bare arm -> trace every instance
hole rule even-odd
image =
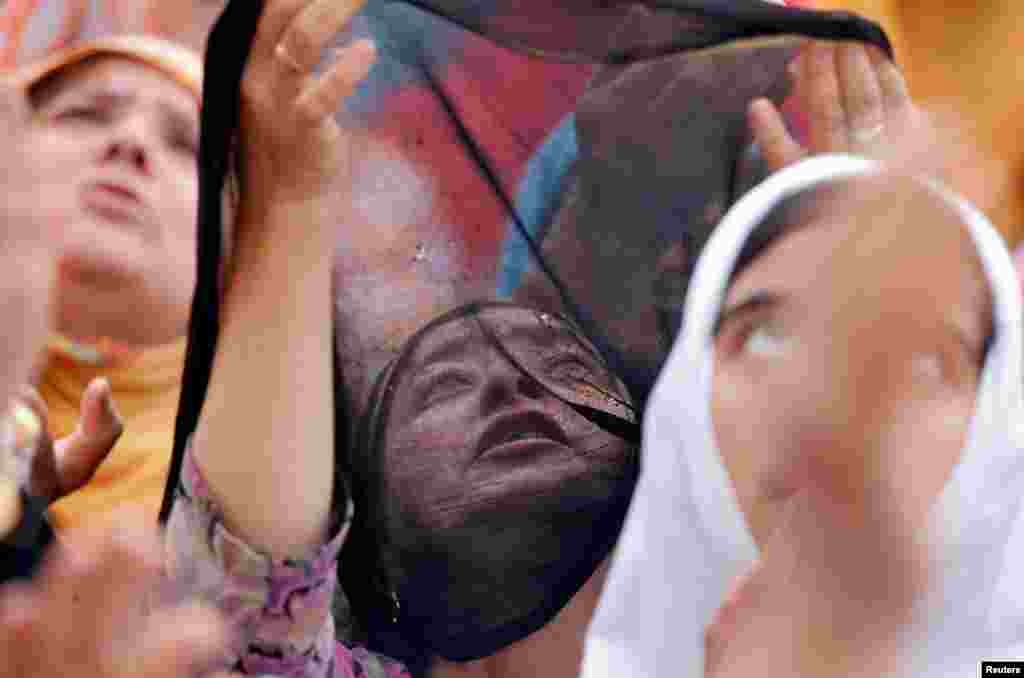
[[[331,278],[334,226],[342,217],[348,201],[348,139],[332,119],[336,109],[366,73],[373,58],[372,48],[362,42],[347,48],[321,77],[311,75],[325,45],[362,6],[362,0],[275,0],[264,9],[242,87],[242,138],[245,179],[234,235],[233,276],[226,290],[220,342],[206,401],[195,437],[195,458],[232,531],[276,557],[298,554],[324,541],[331,509],[334,442],[332,385]]]

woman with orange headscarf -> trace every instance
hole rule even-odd
[[[44,166],[61,168],[72,191],[73,208],[60,225],[60,243],[54,305],[55,333],[36,370],[36,385],[42,400],[33,406],[55,439],[70,437],[56,444],[58,476],[47,493],[50,499],[63,497],[51,506],[51,519],[58,530],[99,521],[119,506],[136,505],[155,517],[168,468],[174,410],[177,404],[184,353],[184,337],[195,274],[196,165],[201,65],[195,53],[153,38],[124,36],[86,43],[58,53],[15,76],[28,93],[36,124],[49,142],[38,149]],[[38,428],[22,407],[22,430]],[[120,432],[120,419],[127,430],[104,461],[107,450]]]

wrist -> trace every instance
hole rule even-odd
[[[250,243],[257,246],[268,244],[278,246],[288,243],[294,244],[311,243],[322,253],[321,245],[329,241],[333,244],[336,224],[342,220],[342,204],[339,196],[325,195],[299,195],[272,191],[241,197],[233,236],[236,249]]]

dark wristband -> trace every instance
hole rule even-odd
[[[12,579],[27,578],[33,575],[47,548],[54,539],[54,534],[46,518],[47,502],[43,499],[31,496],[22,490],[19,494],[21,499],[22,514],[18,526],[0,541],[0,583]]]

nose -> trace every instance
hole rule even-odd
[[[102,154],[102,163],[107,164],[122,164],[145,176],[151,176],[153,171],[152,162],[152,151],[147,141],[143,123],[136,120],[124,120],[113,128],[105,144]]]
[[[502,356],[495,356],[489,365],[484,389],[483,402],[485,412],[520,400],[535,401],[543,398],[547,392],[537,380]]]

